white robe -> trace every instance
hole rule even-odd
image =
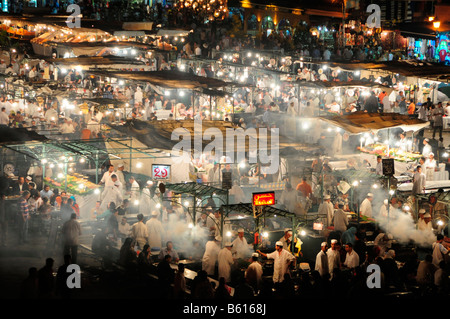
[[[146,223],[146,225],[148,232],[148,242],[151,248],[156,247],[161,248],[162,246],[162,240],[164,233],[164,229],[161,222],[156,218],[152,217],[154,218],[150,218]]]
[[[280,254],[278,251],[277,251],[267,254],[267,258],[272,259],[274,259],[273,276],[273,282],[276,283],[283,282],[284,280],[284,274],[288,272],[288,262],[290,261],[294,261],[295,257],[289,252],[287,250],[283,249]]]
[[[219,251],[220,253],[220,248],[219,244],[215,241],[208,241],[205,246],[205,250],[204,254],[202,258],[202,270],[206,271],[208,275],[214,275],[216,262],[217,262]]]
[[[220,251],[218,255],[218,276],[219,278],[224,277],[226,283],[231,281],[231,267],[234,262],[231,251],[226,247],[225,247],[220,250]]]

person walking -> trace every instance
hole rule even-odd
[[[443,120],[444,110],[442,107],[442,102],[440,102],[436,105],[438,106],[432,110],[433,124],[433,139],[435,139],[436,131],[439,131],[439,137],[442,138],[443,124]]]
[[[22,244],[28,242],[28,223],[30,218],[30,214],[29,209],[28,200],[30,196],[30,192],[28,191],[24,191],[21,196],[19,202],[19,210],[17,218],[17,222],[19,234],[19,243]]]
[[[73,263],[77,263],[77,257],[79,241],[79,237],[81,234],[81,227],[79,223],[76,219],[77,219],[76,213],[72,213],[70,219],[63,224],[61,232],[63,236],[64,242],[64,246],[63,255],[70,255]]]

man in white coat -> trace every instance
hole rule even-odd
[[[218,255],[218,274],[219,280],[222,276],[224,278],[226,283],[232,282],[231,281],[231,266],[233,265],[234,261],[231,250],[233,246],[234,245],[230,242],[225,243],[225,247],[221,249]]]
[[[422,172],[422,168],[420,165],[416,167],[416,171],[414,174],[413,178],[413,182],[412,195],[423,194],[426,184],[426,175]]]
[[[99,183],[99,184],[104,185],[105,188],[102,194],[102,198],[104,197],[107,187],[112,186],[114,186],[114,182],[113,182],[111,177],[114,173],[115,174],[113,165],[110,165],[107,171],[103,174],[102,178]]]
[[[252,256],[252,262],[247,268],[245,272],[245,277],[249,285],[251,285],[256,292],[261,288],[262,284],[262,278],[263,270],[262,265],[258,262],[259,254],[257,253],[253,253]]]
[[[331,276],[332,279],[333,275],[333,272],[335,268],[339,268],[340,269],[341,262],[340,258],[340,254],[338,250],[337,249],[337,240],[332,238],[331,243],[331,247],[327,250],[328,264],[329,268],[329,272]]]
[[[347,215],[343,210],[344,204],[343,202],[339,202],[338,205],[338,209],[335,211],[333,219],[334,229],[335,231],[339,231],[342,233],[346,231],[349,223]]]
[[[232,243],[232,250],[231,250],[234,255],[235,259],[247,259],[250,255],[250,248],[245,237],[244,236],[244,230],[245,229],[242,228],[238,229],[238,236]]]
[[[363,201],[360,206],[360,214],[363,216],[370,218],[372,218],[372,207],[373,195],[372,193],[368,193],[366,197]]]
[[[353,246],[350,242],[345,245],[345,249],[347,253],[343,265],[346,267],[351,269],[354,268],[358,267],[360,262],[359,257],[359,255],[353,250]]]
[[[217,236],[212,240],[210,240],[206,243],[205,248],[204,254],[202,258],[202,270],[206,271],[208,275],[214,275],[215,271],[215,267],[218,257],[218,255],[221,249],[220,244],[222,240],[221,236]]]
[[[318,210],[318,214],[321,215],[325,215],[327,218],[328,226],[330,226],[332,222],[334,214],[334,208],[332,202],[331,204],[331,200],[330,195],[324,195],[323,201],[320,205]]]
[[[123,198],[121,193],[119,189],[120,185],[118,184],[121,182],[116,181],[116,183],[111,186],[109,186],[105,187],[105,189],[103,193],[103,197],[102,202],[100,208],[103,212],[104,211],[108,208],[108,205],[112,202],[114,202],[116,206],[117,207],[121,205],[123,201]]]
[[[315,270],[319,272],[322,277],[328,274],[329,274],[328,257],[326,253],[327,249],[328,249],[327,244],[326,242],[322,242],[320,252],[316,255]]]
[[[164,232],[164,228],[160,220],[157,219],[158,214],[156,211],[152,211],[151,216],[151,218],[146,222],[146,226],[148,231],[148,244],[149,244],[151,248],[160,248],[162,247],[162,243]]]
[[[284,281],[284,275],[289,272],[289,268],[291,264],[295,262],[295,257],[289,252],[283,248],[283,242],[277,241],[275,247],[275,251],[271,253],[267,254],[263,253],[259,250],[256,250],[260,255],[269,259],[274,259],[273,276],[273,281],[275,284],[280,283]]]

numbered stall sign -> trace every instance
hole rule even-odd
[[[171,166],[169,165],[157,165],[153,164],[152,167],[152,176],[153,180],[166,180],[170,179],[170,178],[171,170],[170,172]]]

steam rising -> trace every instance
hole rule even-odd
[[[377,191],[373,190],[375,200],[373,201],[374,205],[373,214],[375,219],[379,224],[380,228],[387,233],[392,235],[400,244],[415,244],[424,247],[431,246],[434,241],[436,241],[436,236],[432,230],[419,230],[413,217],[418,213],[411,206],[411,212],[407,213],[398,208],[393,208],[390,204],[389,216],[387,217],[379,214],[379,205],[376,205],[375,199],[380,198],[386,198],[386,191],[381,189]]]
[[[420,230],[416,228],[416,224],[410,213],[406,213],[399,209],[391,209],[389,213],[389,217],[377,216],[376,219],[381,229],[390,234],[401,244],[409,244],[412,242],[420,246],[431,246],[436,239],[436,237],[432,230]]]

